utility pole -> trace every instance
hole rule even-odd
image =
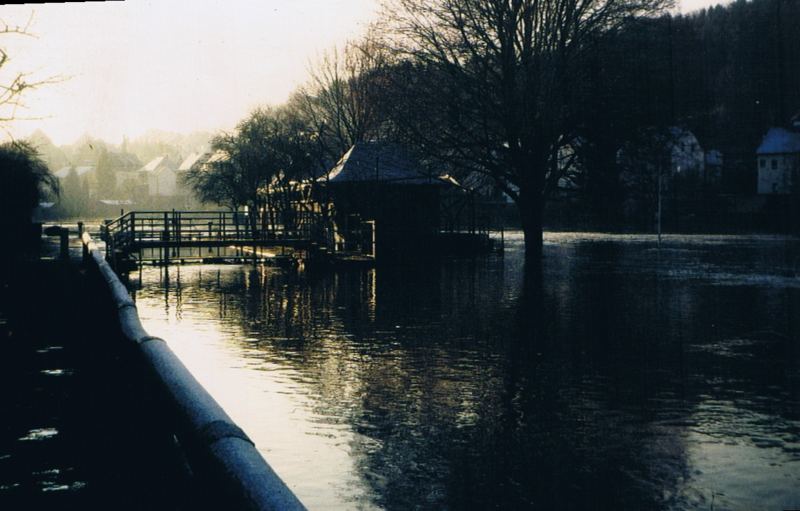
[[[657,227],[658,247],[661,248],[662,234],[662,180],[663,182],[662,173],[662,165],[659,164],[658,171],[658,180],[657,187],[658,191],[657,204]]]

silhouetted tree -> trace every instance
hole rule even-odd
[[[314,176],[318,160],[313,153],[317,146],[313,140],[314,135],[293,112],[285,108],[259,108],[239,124],[234,133],[222,133],[212,140],[212,155],[208,162],[187,172],[185,180],[200,200],[225,206],[235,210],[242,206],[248,206],[251,225],[254,230],[266,228],[267,224],[274,226],[278,220],[277,216],[288,207],[291,193],[299,182]]]
[[[51,174],[32,146],[25,142],[7,142],[0,145],[0,231],[7,241],[7,247],[19,246],[28,239],[27,233],[30,229],[32,212],[43,198],[57,195],[59,188],[57,179]]]
[[[539,259],[542,247],[542,218],[545,199],[555,190],[562,175],[558,163],[560,150],[574,143],[579,131],[581,97],[586,95],[587,55],[600,37],[619,28],[632,17],[652,14],[669,4],[667,0],[396,0],[389,5],[389,22],[394,31],[393,46],[398,55],[410,58],[412,65],[405,68],[407,72],[393,75],[400,91],[410,84],[415,90],[414,94],[396,94],[394,117],[407,137],[422,150],[435,157],[491,176],[498,187],[517,203],[525,237],[526,253],[529,259]]]
[[[28,73],[17,71],[9,71],[8,65],[11,59],[5,48],[0,45],[0,128],[6,129],[9,122],[18,119],[18,110],[24,107],[22,101],[24,93],[29,90],[35,89],[45,84],[53,83],[59,80],[56,76],[43,79],[35,79]],[[29,30],[33,20],[33,13],[24,26],[10,25],[4,20],[0,19],[0,37],[15,36],[31,37],[32,35]]]
[[[348,43],[343,50],[335,49],[325,54],[311,70],[311,81],[300,89],[289,105],[303,115],[310,128],[317,132],[318,142],[330,164],[334,162],[356,143],[374,138],[379,135],[385,116],[383,110],[383,96],[386,85],[386,74],[390,72],[388,52],[368,35],[361,41]]]

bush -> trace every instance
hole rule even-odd
[[[26,142],[13,141],[0,144],[0,235],[9,242],[3,245],[18,248],[11,251],[16,252],[26,249],[31,229],[31,214],[41,200],[58,194],[59,189],[56,177],[50,173],[46,165],[39,156],[33,146]]]

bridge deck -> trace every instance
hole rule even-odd
[[[259,239],[255,240],[251,239],[223,239],[205,238],[207,239],[173,240],[137,240],[129,245],[132,250],[167,248],[214,248],[218,247],[227,248],[233,248],[241,246],[251,247],[255,246],[260,248],[281,247],[295,247],[306,248],[312,245],[311,241],[307,239]]]
[[[243,257],[247,251],[249,257],[265,256],[264,249],[275,248],[287,248],[295,250],[319,250],[326,238],[320,214],[312,212],[294,212],[286,223],[277,223],[273,217],[268,223],[265,217],[256,222],[245,213],[222,211],[133,211],[105,223],[103,238],[106,243],[106,255],[108,259],[165,260],[176,258],[204,258],[201,249],[216,249],[217,256]],[[225,255],[220,250],[227,250]]]

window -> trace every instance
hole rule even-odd
[[[771,169],[773,170],[777,170],[778,166],[778,160],[774,158],[771,161]]]
[[[766,161],[764,158],[760,158],[762,159],[759,159],[759,167],[763,169],[766,167]]]

